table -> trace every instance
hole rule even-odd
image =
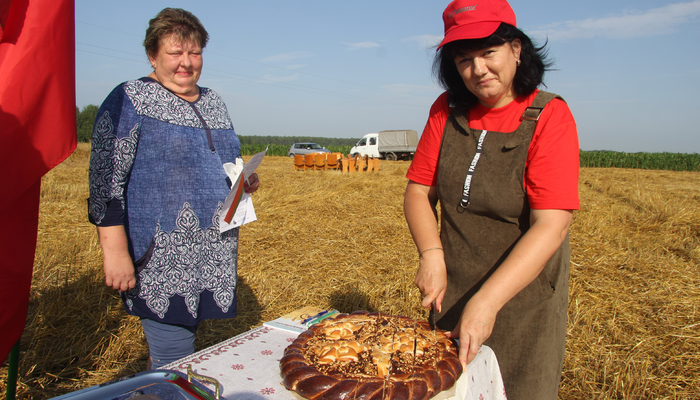
[[[297,394],[284,388],[279,371],[279,362],[286,347],[295,340],[298,334],[266,326],[261,326],[212,346],[208,348],[164,366],[163,368],[183,372],[190,366],[196,373],[217,379],[222,385],[222,396],[229,400],[298,400]],[[454,388],[454,395],[442,393],[441,397],[437,396],[433,399],[470,399],[487,400],[491,399],[506,400],[505,391],[496,357],[492,350],[486,346],[482,346],[477,356],[467,367],[467,372],[462,374]]]

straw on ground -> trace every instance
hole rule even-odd
[[[575,213],[571,234],[572,256],[567,348],[560,399],[693,399],[700,393],[700,247],[700,173],[583,168],[580,181],[581,210]],[[203,323],[196,343],[199,350],[305,305],[335,308],[344,311],[363,309],[420,318],[427,316],[413,282],[418,256],[404,220],[402,207],[407,162],[383,162],[378,174],[342,174],[337,171],[293,172],[288,157],[266,157],[259,170],[261,189],[253,196],[258,219],[240,230],[238,318]],[[27,325],[22,343],[18,398],[47,398],[135,373],[144,370],[148,351],[137,318],[126,316],[116,293],[103,284],[101,253],[94,229],[86,220],[87,177],[89,146],[83,143],[71,157],[44,178],[38,243]],[[0,370],[0,391],[5,392],[6,364]]]

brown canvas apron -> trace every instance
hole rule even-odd
[[[451,331],[457,324],[465,304],[491,274],[503,262],[519,239],[529,228],[530,208],[524,186],[525,166],[529,147],[541,109],[557,95],[540,91],[524,115],[524,119],[516,131],[509,133],[487,132],[483,139],[481,153],[472,175],[469,193],[469,205],[465,208],[460,206],[465,188],[465,180],[476,153],[481,131],[469,128],[465,115],[451,112],[446,123],[439,156],[437,187],[441,210],[441,237],[447,267],[448,283],[446,295],[442,304],[442,313],[437,315],[437,326]],[[568,237],[548,262],[539,276],[505,305],[498,313],[492,335],[484,344],[492,348],[497,356],[509,400],[556,399],[564,356],[567,313],[569,265],[570,251]]]

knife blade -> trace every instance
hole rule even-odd
[[[415,371],[416,362],[417,346],[417,331],[416,327],[418,322],[414,320],[413,331],[414,337],[413,356],[413,370]]]

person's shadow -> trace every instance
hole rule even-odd
[[[372,303],[367,295],[356,288],[350,288],[343,290],[338,290],[332,293],[329,300],[330,300],[331,307],[343,313],[350,313],[359,310],[364,310],[370,312],[378,311],[377,310],[376,306]]]
[[[22,337],[20,348],[22,362],[20,372],[23,381],[44,383],[44,392],[34,383],[30,392],[36,397],[53,396],[77,390],[91,385],[79,382],[84,375],[81,371],[100,371],[109,380],[127,376],[145,370],[148,354],[137,317],[126,317],[120,298],[113,290],[104,284],[104,278],[93,269],[85,269],[69,272],[56,269],[50,279],[55,281],[38,285],[33,289],[29,304],[27,326]],[[56,377],[47,381],[45,377]]]
[[[76,383],[71,385],[61,384],[54,386],[59,381],[80,379],[81,371],[99,371],[107,382],[147,370],[148,348],[137,317],[126,316],[121,300],[114,290],[105,286],[103,276],[90,269],[69,275],[54,277],[58,284],[35,288],[29,304],[28,323],[22,338],[20,347],[23,368],[20,372],[23,381],[43,381],[47,376],[60,377],[56,383],[48,385],[46,393],[34,390],[37,397],[42,397],[50,392],[55,396],[90,386]],[[198,351],[244,332],[261,323],[261,308],[251,289],[240,277],[237,288],[239,316],[231,319],[204,321],[198,330],[196,347]],[[263,399],[257,394],[251,394],[244,398],[253,399]],[[25,370],[27,365],[33,365],[29,371]]]

